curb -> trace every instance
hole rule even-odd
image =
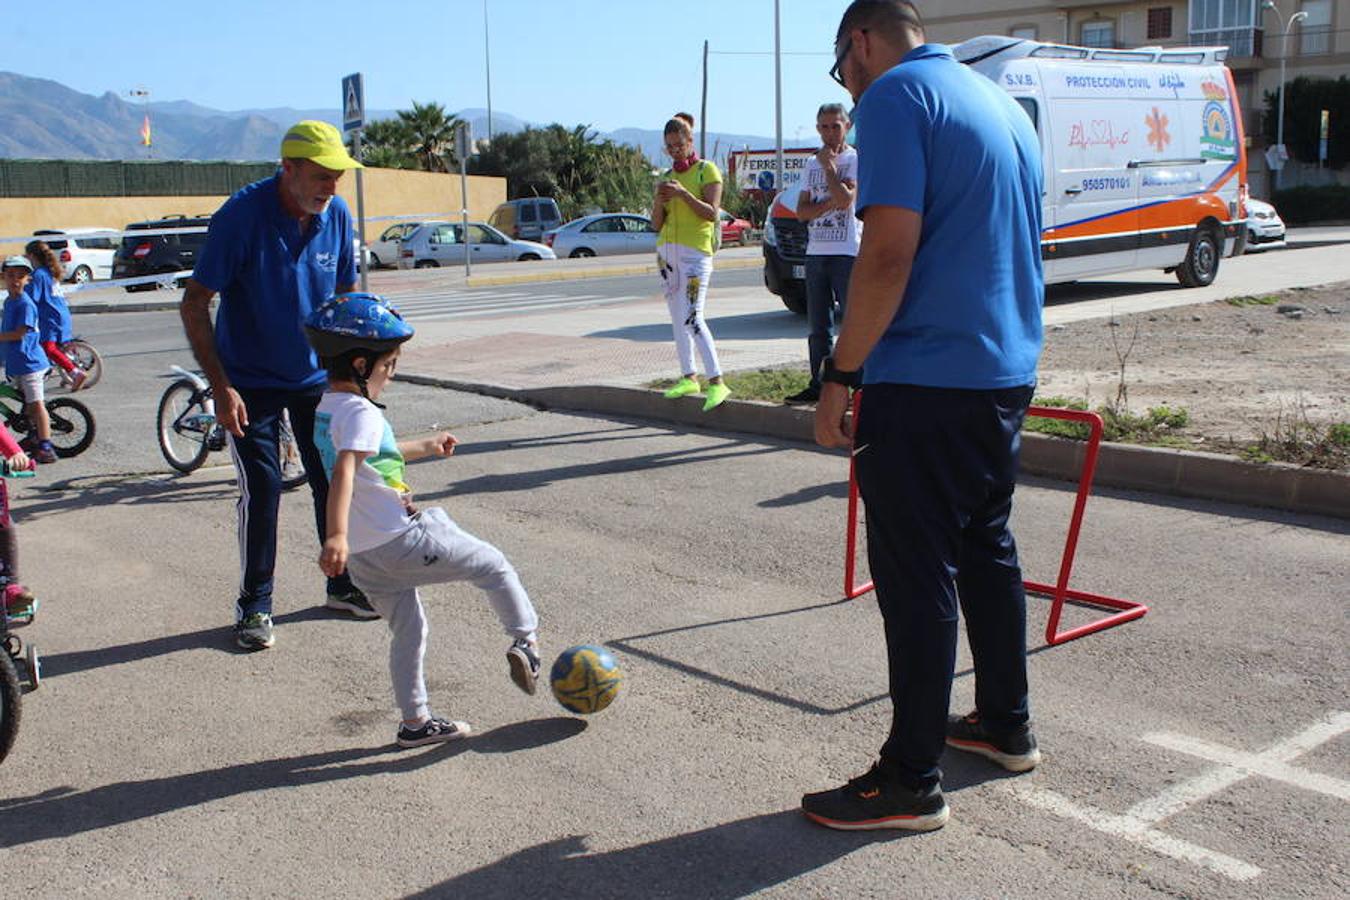
[[[549,271],[536,273],[478,276],[469,276],[465,281],[466,287],[479,287],[538,282],[584,280],[597,278],[654,275],[658,272],[655,262],[635,265],[600,267],[567,272]],[[761,257],[749,258],[730,258],[715,263],[715,269],[760,268],[764,263]]]
[[[1258,464],[1219,454],[1104,442],[1100,445],[1093,485],[1270,508],[1350,520],[1350,475],[1280,463]],[[671,402],[652,390],[595,385],[522,389],[399,372],[395,380],[480,394],[523,403],[544,410],[554,409],[646,419],[696,429],[730,431],[814,444],[813,409],[731,399],[708,414],[702,413],[700,398],[690,397]],[[1086,448],[1086,443],[1024,431],[1020,467],[1027,474],[1078,483]]]

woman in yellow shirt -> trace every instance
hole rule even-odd
[[[706,412],[723,403],[732,392],[724,383],[713,337],[702,314],[711,277],[722,188],[722,175],[713,163],[699,158],[693,147],[692,123],[681,117],[669,119],[664,128],[665,147],[674,165],[660,176],[652,209],[652,223],[659,233],[657,252],[682,378],[663,395],[670,399],[700,392],[692,353],[697,345],[709,383],[703,408]]]

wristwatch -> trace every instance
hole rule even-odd
[[[856,389],[862,387],[862,374],[860,370],[845,371],[836,368],[833,356],[824,358],[821,375],[821,381],[840,384],[851,389]]]

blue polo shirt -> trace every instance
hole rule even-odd
[[[927,43],[914,49],[867,88],[856,109],[859,162],[857,214],[862,219],[871,205],[902,207],[923,215],[921,235],[900,310],[865,362],[865,381],[970,389],[994,389],[1034,384],[1042,337],[1043,278],[1040,253],[1042,174],[1039,140],[1027,114],[993,82],[957,62],[947,46]]]
[[[70,310],[64,299],[49,270],[44,267],[39,267],[34,271],[26,291],[33,299],[37,307],[39,316],[39,336],[41,341],[54,341],[61,343],[68,341],[73,337],[73,328]]]
[[[32,297],[24,291],[17,296],[7,296],[3,304],[3,312],[0,318],[0,330],[7,333],[22,327],[28,329],[21,339],[4,342],[5,371],[10,377],[44,371],[49,367],[47,357],[40,345],[38,309]]]
[[[283,211],[277,175],[242,188],[214,214],[191,278],[221,295],[215,326],[216,351],[232,384],[242,388],[295,390],[322,384],[326,377],[305,337],[302,324],[311,311],[336,293],[337,287],[355,284],[357,276],[350,211],[340,196],[333,197],[324,213],[312,217],[307,231],[301,234],[298,220]]]

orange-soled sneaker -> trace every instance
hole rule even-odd
[[[993,732],[985,729],[978,712],[973,711],[964,716],[948,716],[945,741],[948,746],[983,756],[1010,772],[1024,772],[1032,770],[1039,764],[1041,757],[1036,740],[1028,723],[1008,732]]]
[[[802,796],[802,810],[806,816],[820,825],[840,830],[871,830],[894,829],[914,831],[931,831],[944,827],[949,817],[949,808],[945,802],[939,784],[920,790],[910,789],[886,777],[876,766],[866,773],[850,780],[843,787]]]

